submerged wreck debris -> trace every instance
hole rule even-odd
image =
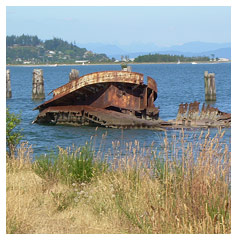
[[[201,110],[200,112],[199,107],[200,103],[196,101],[193,103],[188,104],[186,103],[184,104],[180,103],[178,113],[176,118],[177,119],[168,121],[168,122],[172,123],[173,127],[176,125],[176,127],[182,126],[183,127],[231,127],[231,114],[222,112],[217,108],[212,107],[209,105],[205,106],[204,102]]]
[[[218,127],[231,127],[231,115],[220,111],[216,108],[203,105],[201,112],[199,110],[199,102],[180,104],[177,116],[175,120],[164,121],[159,118],[159,109],[153,104],[157,97],[157,85],[154,79],[147,77],[147,84],[144,84],[144,75],[139,73],[124,70],[122,71],[106,71],[91,73],[80,77],[54,90],[53,91],[53,98],[36,107],[34,110],[39,110],[39,114],[33,123],[46,124],[68,124],[78,126],[84,125],[99,126],[114,128],[146,128],[160,130],[179,128],[195,128]]]
[[[157,97],[157,86],[155,80],[150,77],[147,77],[147,84],[144,84],[144,75],[139,73],[127,71],[105,71],[101,72],[96,72],[82,76],[54,90],[53,91],[53,98],[36,107],[40,112],[34,122],[39,123],[65,124],[82,125],[96,125],[115,128],[148,127],[159,127],[159,109],[153,104]]]

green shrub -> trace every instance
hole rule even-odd
[[[10,113],[9,108],[7,108],[6,111],[6,144],[8,153],[10,156],[14,154],[17,147],[21,140],[23,136],[21,134],[21,130],[16,130],[16,127],[20,124],[21,120],[21,116],[20,114]]]

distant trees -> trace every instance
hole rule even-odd
[[[6,54],[8,59],[18,59],[27,60],[35,58],[38,58],[39,54],[39,53],[36,48],[32,47],[28,47],[20,46],[16,48],[7,48],[6,50]]]
[[[212,59],[214,62],[215,55],[216,54],[211,54]]]
[[[58,38],[54,38],[51,40],[47,40],[44,42],[44,46],[46,50],[56,51],[60,51],[65,53],[67,55],[71,57],[69,58],[75,58],[78,56],[82,56],[88,51],[84,48],[80,48],[73,44]]]
[[[134,62],[177,62],[179,61],[184,62],[201,61],[208,61],[211,59],[208,57],[184,57],[184,55],[178,55],[160,54],[149,54],[147,55],[139,56],[136,58],[135,58]]]
[[[51,39],[53,40],[47,40],[44,42],[44,46],[46,50],[58,50],[56,51],[72,50],[77,48],[79,48],[71,43],[70,45],[67,41],[63,41],[62,39],[56,38]],[[86,49],[83,50],[86,51]]]
[[[11,35],[6,37],[6,43],[7,47],[14,46],[14,45],[25,46],[37,46],[41,44],[42,44],[42,42],[37,36],[33,36],[25,35],[24,34],[20,36]]]

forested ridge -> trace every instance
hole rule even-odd
[[[81,48],[77,46],[75,42],[73,43],[69,43],[59,38],[54,38],[50,40],[41,40],[36,36],[31,36],[22,34],[24,35],[18,36],[13,35],[6,37],[7,54],[7,64],[13,64],[30,63],[34,64],[45,63],[74,63],[77,61],[102,62],[107,62],[111,60],[104,54],[97,54],[87,50],[86,48]]]

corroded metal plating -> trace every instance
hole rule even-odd
[[[40,112],[35,122],[56,123],[76,123],[70,116],[74,114],[82,116],[77,119],[77,123],[80,124],[88,123],[88,117],[84,114],[85,110],[91,115],[95,116],[100,115],[100,121],[95,120],[99,117],[95,117],[89,121],[110,127],[117,126],[133,125],[139,124],[139,120],[143,120],[142,125],[145,125],[145,120],[158,120],[159,116],[159,109],[153,104],[157,97],[157,86],[155,80],[150,77],[147,78],[147,86],[144,82],[144,75],[136,72],[118,71],[105,71],[101,72],[97,72],[85,75],[66,84],[54,90],[53,91],[53,98],[38,106],[37,108]],[[61,117],[64,116],[67,115],[67,121]],[[67,113],[71,112],[73,108],[73,114],[69,115]],[[55,111],[62,116],[55,115]]]
[[[169,122],[173,124],[173,125],[187,127],[230,127],[231,125],[231,114],[229,113],[225,113],[221,111],[217,108],[212,107],[208,104],[206,107],[204,103],[201,110],[201,112],[199,108],[200,103],[196,101],[192,103],[190,103],[180,104],[177,116],[175,120],[170,120]]]

